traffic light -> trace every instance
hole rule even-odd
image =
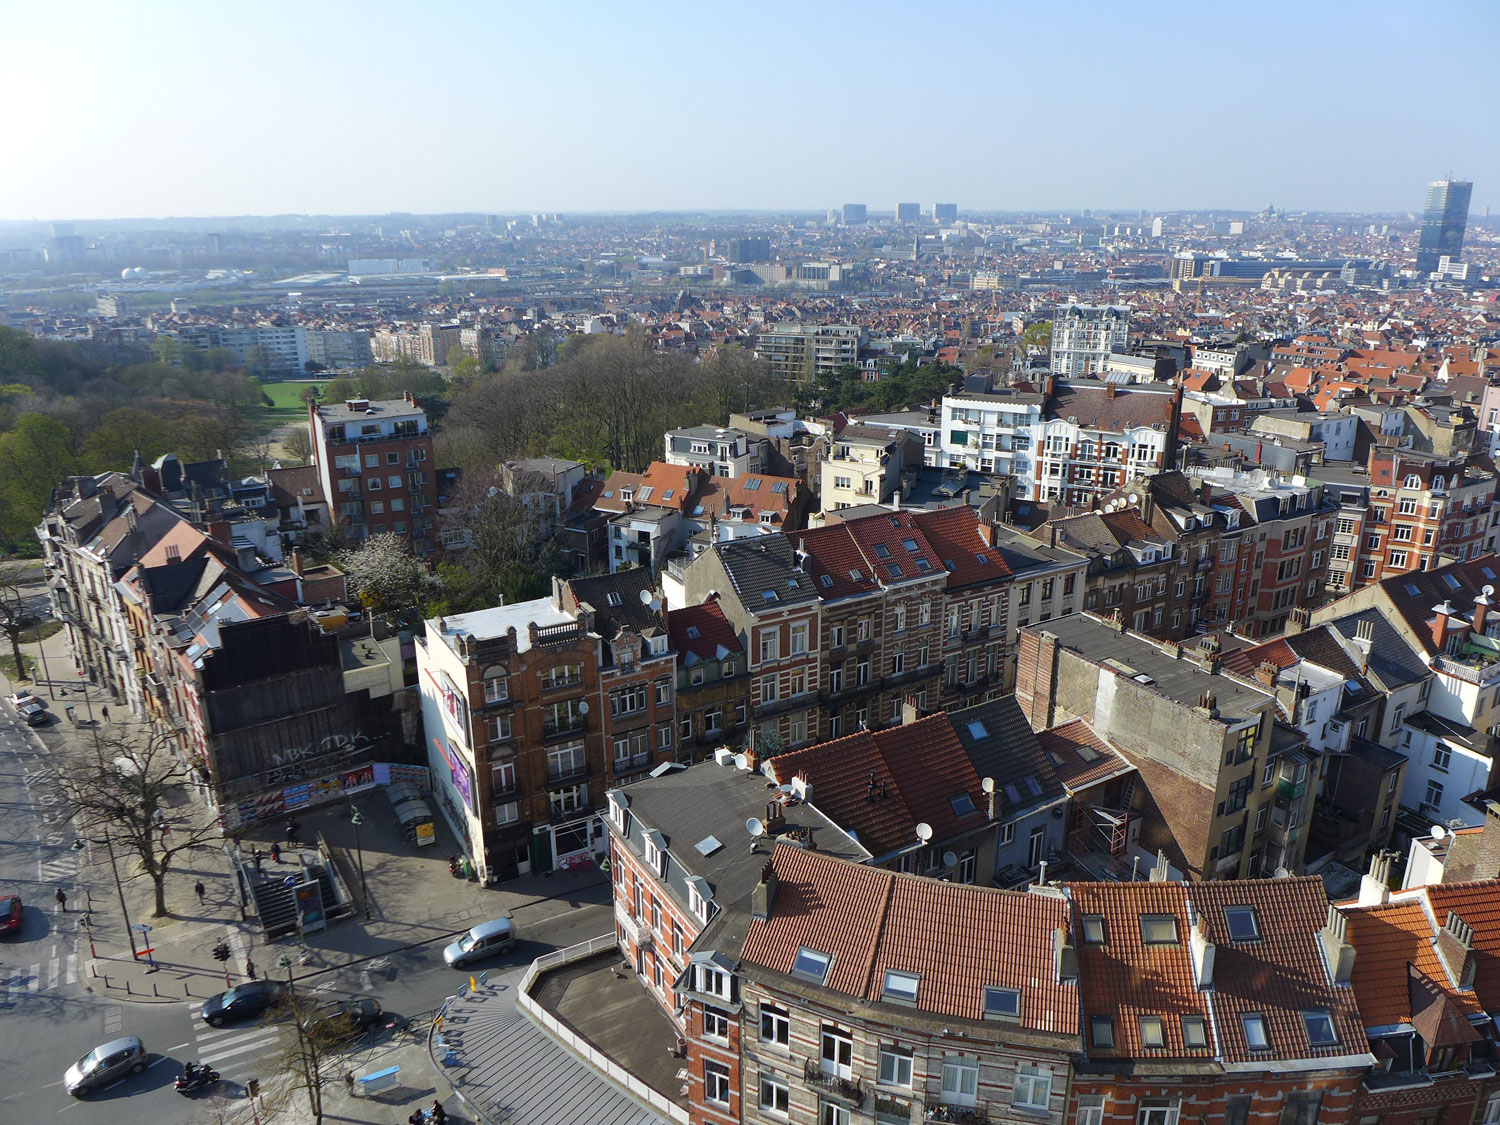
[[[213,947],[212,954],[214,958],[224,966],[226,987],[233,987],[227,965],[231,953],[228,942],[221,940]]]

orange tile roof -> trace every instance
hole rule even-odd
[[[1406,970],[1409,964],[1438,986],[1447,986],[1447,975],[1434,949],[1434,930],[1419,896],[1375,906],[1341,908],[1348,920],[1347,935],[1356,952],[1351,981],[1366,1029],[1411,1022],[1413,1015]],[[1478,1013],[1481,1009],[1470,994],[1470,1010]]]
[[[1037,733],[1038,741],[1053,762],[1059,780],[1070,792],[1075,793],[1110,777],[1129,771],[1134,768],[1110,747],[1084,720],[1079,719]],[[1083,747],[1097,757],[1079,751]]]
[[[835,992],[875,1003],[881,1001],[887,968],[920,973],[915,1009],[932,1015],[981,1020],[985,987],[1018,989],[1022,996],[1020,1025],[1034,1031],[1077,1034],[1077,987],[1056,981],[1052,963],[1052,932],[1067,923],[1067,904],[1064,898],[954,884],[868,867],[780,843],[771,858],[779,886],[768,920],[749,920],[740,959],[779,973],[790,973],[800,946],[832,956],[824,986]]]

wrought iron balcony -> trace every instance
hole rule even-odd
[[[986,1110],[978,1106],[963,1106],[942,1102],[923,1102],[924,1121],[951,1123],[955,1125],[987,1125],[989,1118]]]
[[[810,1086],[856,1105],[862,1104],[864,1094],[862,1080],[857,1077],[848,1078],[823,1072],[819,1061],[809,1058],[804,1061],[804,1081]]]

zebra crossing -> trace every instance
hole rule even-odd
[[[281,1052],[282,1025],[257,1023],[213,1028],[196,1020],[198,1013],[194,1008],[194,1061],[206,1063],[219,1071],[224,1079],[241,1083],[254,1076],[266,1081],[274,1072],[276,1056]]]
[[[83,963],[77,953],[66,953],[50,957],[27,966],[0,967],[0,1008],[8,1008],[43,991],[78,983],[83,972]]]

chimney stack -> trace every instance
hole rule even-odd
[[[303,555],[300,547],[294,547],[292,551],[292,568],[299,576],[303,574]]]
[[[1355,950],[1347,938],[1347,919],[1333,903],[1329,903],[1327,921],[1319,935],[1328,971],[1336,985],[1346,985],[1350,983],[1355,955]]]
[[[1482,635],[1483,633],[1490,606],[1493,604],[1491,598],[1493,587],[1487,585],[1475,600],[1475,607],[1473,613],[1472,633],[1476,636]]]
[[[1450,617],[1453,613],[1453,609],[1449,601],[1445,600],[1433,609],[1435,617],[1431,627],[1435,648],[1440,652],[1445,650],[1448,638],[1450,625]]]
[[[1279,673],[1279,669],[1275,662],[1270,660],[1263,660],[1255,672],[1256,681],[1267,687],[1273,687]]]
[[[1389,853],[1381,851],[1371,857],[1369,872],[1362,876],[1357,902],[1360,907],[1387,904],[1390,898],[1389,876],[1391,859]]]
[[[1215,954],[1216,946],[1207,940],[1204,922],[1201,914],[1195,921],[1190,932],[1190,949],[1195,986],[1200,992],[1213,987]]]
[[[1471,926],[1465,922],[1455,913],[1449,911],[1437,938],[1436,951],[1451,981],[1457,989],[1472,990],[1476,965],[1473,947],[1473,931]]]
[[[901,725],[908,725],[917,721],[922,716],[917,695],[913,693],[908,693],[903,697]]]
[[[758,882],[752,891],[751,906],[752,917],[763,922],[769,920],[775,901],[779,884],[772,861],[768,860],[763,868]]]
[[[1079,974],[1077,951],[1067,926],[1059,926],[1053,932],[1053,944],[1054,978],[1057,983],[1076,980]]]

